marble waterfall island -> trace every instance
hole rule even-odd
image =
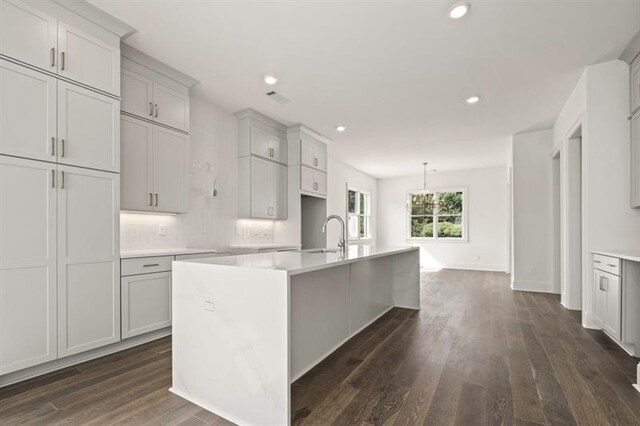
[[[289,425],[291,420],[291,383],[301,376],[356,334],[393,307],[420,309],[419,248],[380,248],[362,245],[349,247],[347,254],[303,251],[255,254],[173,262],[173,379],[172,392],[237,424],[252,424]]]

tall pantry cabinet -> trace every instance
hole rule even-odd
[[[0,376],[26,368],[120,341],[119,230],[120,178],[120,63],[119,36],[50,1],[0,0]]]

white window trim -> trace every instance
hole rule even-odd
[[[371,191],[363,189],[353,186],[347,184],[347,187],[345,192],[346,206],[346,213],[347,239],[349,244],[370,243],[372,240],[372,196]],[[369,237],[365,238],[353,238],[348,235],[349,216],[368,216],[369,220]],[[349,213],[349,191],[354,191],[357,193],[364,193],[368,195],[369,203],[369,213],[365,215]],[[356,199],[356,211],[358,211],[359,203],[359,196]]]
[[[467,197],[468,193],[467,187],[445,187],[427,188],[427,193],[456,192],[462,192],[463,196],[463,209],[462,218],[463,232],[461,238],[437,237],[437,225],[434,220],[434,237],[411,237],[411,215],[407,208],[405,207],[406,215],[406,239],[411,242],[432,243],[468,243],[469,239],[468,216],[469,212],[468,207],[468,201]],[[405,206],[409,203],[411,202],[411,194],[421,193],[424,189],[414,189],[406,192],[405,201]]]

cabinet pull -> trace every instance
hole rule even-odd
[[[61,52],[61,70],[65,70],[66,61],[66,57],[65,52]]]
[[[158,104],[155,104],[155,118],[158,118]]]
[[[152,102],[149,102],[149,116],[153,117],[154,111],[154,106]]]
[[[608,278],[606,277],[601,277],[602,281],[602,289],[603,291],[607,291],[608,287]]]
[[[55,141],[55,137],[51,137],[51,155],[54,156],[56,155],[55,151],[56,146]]]
[[[316,182],[314,182],[313,186],[314,190],[316,190],[317,192],[318,188],[318,183]]]
[[[66,154],[66,143],[65,139],[61,139],[61,157],[64,158]]]
[[[274,208],[272,207],[268,207],[268,216],[273,216],[273,212]]]
[[[158,207],[158,193],[155,193],[155,207]]]
[[[318,158],[314,158],[314,166],[318,166]]]
[[[151,193],[149,193],[149,206],[153,206],[153,194]]]
[[[594,260],[593,262],[599,264],[603,263],[602,262],[598,260]]]
[[[56,177],[56,173],[55,169],[52,169],[51,172],[51,187],[54,188],[56,187],[55,179]]]
[[[55,47],[52,47],[50,53],[51,51],[50,58],[51,67],[55,67]]]
[[[60,188],[63,189],[65,189],[65,173],[63,170],[61,173],[61,184]]]
[[[600,276],[599,279],[599,289],[602,291],[603,290],[602,285],[602,278],[604,277]]]
[[[617,265],[615,264],[607,264],[607,266],[613,267],[617,267]]]
[[[159,266],[159,263],[156,263],[152,264],[144,264],[143,267],[155,267]]]

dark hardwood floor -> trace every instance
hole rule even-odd
[[[444,270],[422,275],[422,311],[393,309],[292,385],[294,425],[362,424],[374,425],[499,424],[533,425],[537,424],[640,425],[640,394],[631,387],[638,361],[626,355],[602,333],[582,329],[578,314],[562,308],[557,296],[511,291],[506,274]],[[170,339],[162,340],[89,362],[0,390],[0,424],[142,424],[225,425],[230,423],[168,392],[171,367]]]

